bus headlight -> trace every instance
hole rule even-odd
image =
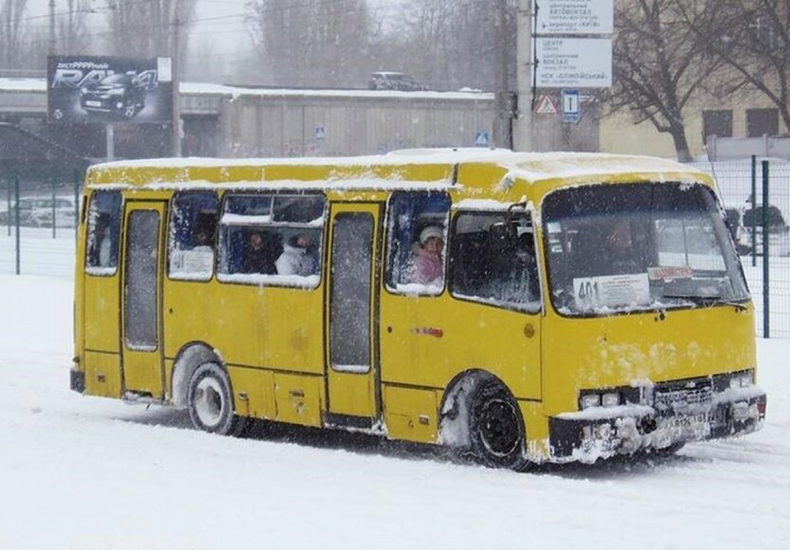
[[[600,406],[601,402],[601,398],[600,394],[596,393],[588,393],[582,395],[580,401],[582,410],[593,407]]]
[[[601,402],[604,407],[612,407],[620,405],[620,394],[617,392],[607,392],[602,395]]]
[[[597,407],[601,406],[606,407],[613,407],[621,405],[623,402],[622,394],[618,391],[610,390],[606,391],[585,391],[581,392],[579,402],[581,410],[587,409],[593,407]]]
[[[741,373],[735,374],[729,379],[729,384],[730,388],[742,388],[751,386],[754,382],[754,372],[750,370]]]

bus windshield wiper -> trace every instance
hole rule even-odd
[[[662,298],[685,300],[696,305],[707,306],[720,305],[728,305],[733,307],[740,311],[744,311],[748,308],[743,304],[728,300],[723,300],[721,295],[711,295],[705,296],[690,294],[662,294]]]

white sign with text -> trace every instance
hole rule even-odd
[[[537,35],[604,35],[613,33],[614,11],[614,0],[541,0],[537,14]]]
[[[545,38],[538,38],[536,50],[538,62],[536,73],[536,86],[542,88],[606,88],[612,86],[612,39]]]

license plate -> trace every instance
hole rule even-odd
[[[90,100],[86,101],[85,100],[85,105],[93,107],[99,107],[101,106],[101,102],[97,101]]]
[[[660,422],[660,427],[664,429],[685,437],[698,438],[703,438],[709,436],[711,424],[711,419],[708,413],[701,413],[697,414],[669,417]]]

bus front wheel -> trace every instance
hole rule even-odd
[[[478,386],[470,397],[469,433],[471,449],[478,460],[488,467],[513,469],[519,471],[526,469],[529,465],[525,450],[525,431],[518,407],[506,389],[497,383],[490,382]]]
[[[190,379],[188,390],[188,409],[191,421],[196,428],[211,433],[223,435],[241,435],[246,425],[247,418],[235,416],[230,382],[225,372],[218,363],[208,362],[198,367]]]

